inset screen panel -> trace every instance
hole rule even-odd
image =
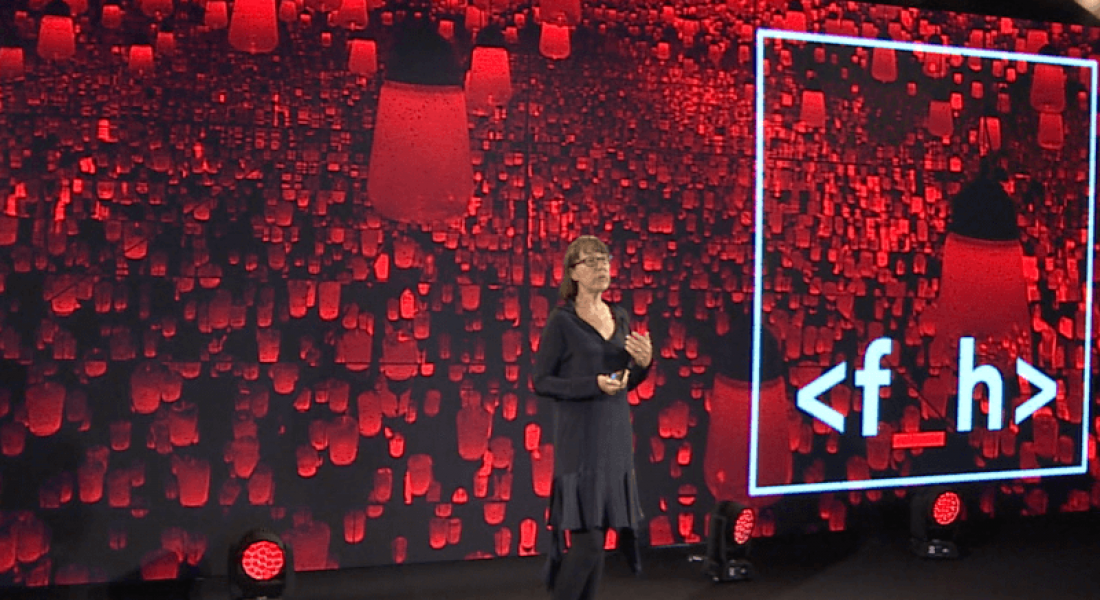
[[[756,171],[754,344],[749,486],[752,495],[834,491],[1084,473],[1087,469],[1095,193],[1096,61],[1056,56],[763,29],[756,34]],[[782,356],[765,356],[764,348],[780,347]],[[782,344],[764,344],[765,337],[779,338]],[[783,369],[762,368],[779,360]]]

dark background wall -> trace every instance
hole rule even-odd
[[[298,570],[532,554],[545,547],[544,513],[552,468],[551,407],[538,401],[527,383],[538,333],[556,297],[561,251],[579,233],[600,234],[614,249],[612,300],[623,303],[654,337],[659,362],[649,382],[632,395],[638,476],[648,522],[641,538],[652,545],[698,542],[715,496],[744,497],[743,485],[719,485],[718,471],[742,472],[746,438],[710,428],[713,407],[747,415],[745,399],[715,377],[745,381],[752,274],[753,139],[752,52],[755,27],[785,25],[804,12],[812,29],[881,33],[961,45],[984,31],[987,47],[1038,53],[1043,35],[1055,54],[1089,56],[1099,36],[1095,29],[959,16],[853,4],[753,2],[586,5],[567,60],[543,58],[533,7],[501,2],[488,7],[506,30],[513,94],[507,106],[468,119],[475,178],[473,200],[448,223],[387,219],[365,194],[379,94],[401,16],[394,6],[374,8],[365,32],[328,24],[330,2],[293,3],[298,20],[280,24],[277,49],[253,55],[229,47],[226,30],[206,28],[203,2],[175,1],[168,16],[125,1],[122,28],[105,27],[96,1],[74,16],[80,32],[72,60],[48,61],[34,51],[45,2],[5,12],[4,45],[26,48],[25,74],[0,81],[0,380],[0,576],[8,586],[183,577],[222,570],[226,545],[251,525],[269,525],[293,543]],[[1073,82],[1067,87],[1063,146],[1036,150],[1038,114],[1023,101],[1000,113],[1011,155],[1044,188],[1028,223],[1072,232],[1031,235],[1051,258],[1031,304],[1065,349],[1081,347],[1082,297],[1083,253],[1056,243],[1081,231],[1081,142],[1089,114]],[[838,78],[827,86],[831,114],[865,115],[852,102],[888,97],[898,115],[895,137],[872,145],[840,140],[850,162],[875,168],[879,144],[893,146],[906,156],[927,145],[924,116],[933,94],[972,93],[967,83],[931,81],[912,58],[901,57],[897,86],[859,93]],[[890,490],[763,499],[758,535],[849,528],[862,508],[904,495]],[[986,514],[1029,514],[1093,508],[1100,496],[1093,477],[988,484],[976,509]],[[953,172],[948,158],[970,146],[977,115],[969,101],[954,117],[943,160],[928,159],[917,176],[940,194],[926,197],[942,214],[951,190],[975,171],[973,160]],[[854,449],[831,460],[830,436],[791,409],[790,478],[809,479],[823,456],[844,468]],[[377,40],[382,74],[367,77],[349,73],[347,44],[351,36]],[[912,275],[913,290],[937,280],[945,220],[928,219],[928,269]],[[456,55],[467,61],[471,45],[464,5],[437,4],[431,14],[454,22]],[[156,45],[154,69],[135,74],[125,60],[130,46]],[[789,296],[816,292],[780,286],[789,310],[769,310],[772,325],[796,313]],[[1055,413],[1055,436],[1079,429],[1081,414]],[[778,237],[774,261],[797,254],[798,241]],[[787,330],[773,327],[777,351],[792,361]],[[1055,369],[1069,381],[1082,363],[1073,355]],[[773,113],[792,122],[800,118],[776,96]],[[880,319],[873,300],[852,320]],[[776,83],[800,94],[803,73]],[[800,160],[825,164],[830,158],[818,147]],[[868,63],[852,63],[851,71],[866,84]],[[1021,72],[1017,95],[1026,98],[1030,74]],[[909,250],[896,246],[887,258],[911,260]],[[429,173],[431,156],[408,156]],[[896,320],[920,314],[912,302]],[[904,451],[888,472],[904,470]],[[919,93],[900,96],[910,79]]]

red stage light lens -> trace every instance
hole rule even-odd
[[[283,571],[285,564],[285,553],[280,546],[270,541],[257,541],[247,546],[241,556],[241,566],[245,574],[254,580],[265,581],[273,579]]]
[[[755,524],[755,512],[751,509],[743,509],[738,516],[734,526],[734,542],[739,545],[743,545],[747,543],[751,537]]]
[[[946,526],[952,524],[958,518],[961,508],[961,500],[957,493],[953,492],[945,492],[938,495],[935,500],[932,509],[932,515],[935,522],[941,526]]]

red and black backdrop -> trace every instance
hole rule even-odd
[[[4,3],[0,47],[0,580],[20,586],[184,577],[217,571],[233,538],[256,524],[272,527],[292,544],[297,570],[534,554],[545,545],[544,517],[553,466],[550,407],[536,399],[528,381],[539,332],[555,302],[565,244],[581,233],[597,234],[612,246],[614,286],[609,292],[654,339],[658,361],[650,379],[632,394],[637,472],[647,519],[642,540],[656,546],[700,541],[715,499],[746,499],[754,230],[755,30],[767,27],[1089,58],[1100,38],[1096,29],[826,1],[634,2],[438,2],[415,5],[348,0],[24,0]],[[768,143],[768,230],[763,377],[781,382],[766,389],[762,429],[770,484],[905,475],[927,448],[892,448],[880,438],[845,440],[793,408],[793,390],[881,334],[904,342],[914,367],[889,391],[913,406],[883,413],[884,432],[946,427],[934,342],[948,312],[947,281],[964,280],[974,249],[946,257],[948,200],[976,173],[982,143],[1005,155],[1018,212],[1021,271],[988,284],[1006,294],[1023,293],[1022,311],[1002,318],[1025,327],[1016,344],[987,343],[985,362],[1022,355],[1062,383],[1058,399],[1029,422],[993,434],[980,425],[964,439],[961,469],[1030,468],[1073,463],[1080,448],[1084,360],[1089,81],[1078,68],[1048,73],[1020,61],[947,59],[809,44],[783,43],[770,49],[765,116],[775,137]],[[755,498],[762,512],[755,534],[846,529],[858,508],[904,495],[904,489]],[[986,483],[974,510],[997,516],[1089,510],[1100,503],[1099,472],[1087,477]],[[859,399],[833,397],[833,406],[857,412]]]

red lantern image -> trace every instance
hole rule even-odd
[[[871,76],[876,80],[884,83],[888,83],[896,81],[898,72],[896,52],[893,48],[874,47],[872,51],[871,60]]]
[[[934,79],[941,79],[947,75],[948,66],[946,54],[935,52],[925,52],[922,59],[923,65],[923,73],[928,77]]]
[[[471,5],[466,7],[465,22],[465,27],[469,30],[476,31],[485,27],[488,25],[488,17],[487,12],[475,6]]]
[[[366,28],[368,21],[368,9],[366,0],[343,0],[341,7],[337,12],[333,13],[332,22],[334,26],[342,27],[348,29],[362,29]]]
[[[703,466],[705,483],[718,501],[737,501],[758,507],[773,503],[777,496],[750,497],[748,493],[750,428],[752,410],[751,357],[751,318],[747,315],[740,315],[734,319],[729,333],[710,343],[716,371],[708,407],[710,418]],[[782,359],[777,339],[766,328],[763,333],[763,361],[757,414],[758,428],[757,484],[761,486],[783,485],[792,482],[793,460],[789,445],[789,413],[794,405],[788,396],[787,383],[782,374]]]
[[[175,54],[176,45],[175,34],[171,31],[162,30],[157,33],[155,48],[156,53],[165,56]]]
[[[953,112],[948,101],[931,100],[929,104],[929,110],[926,125],[929,133],[937,137],[947,137],[951,135],[953,131]]]
[[[781,28],[793,31],[807,31],[807,15],[803,7],[800,2],[792,2],[789,6],[787,11],[781,24]]]
[[[135,45],[130,47],[128,62],[130,70],[137,74],[147,73],[152,71],[154,64],[154,57],[153,48],[148,45]]]
[[[942,368],[941,374],[926,383],[926,397],[946,398],[954,386],[954,373],[952,368],[960,354],[961,337],[976,338],[979,352],[993,353],[984,362],[993,362],[1002,373],[1014,373],[1016,357],[1030,360],[1030,335],[1032,330],[1024,268],[1023,252],[1014,204],[1002,186],[1008,178],[1006,170],[998,165],[993,155],[983,157],[979,175],[951,200],[951,218],[943,251],[940,293],[934,304],[921,317],[921,330],[933,335],[929,355],[930,366]]]
[[[821,128],[825,127],[827,118],[826,107],[826,99],[823,91],[811,89],[807,89],[802,91],[802,102],[800,112],[800,124],[808,128]]]
[[[254,54],[271,52],[277,47],[279,39],[276,12],[275,0],[237,0],[234,5],[229,31],[229,41],[232,47],[238,50]]]
[[[80,15],[88,10],[88,0],[65,0],[65,2],[69,7],[72,14]]]
[[[116,4],[107,4],[102,7],[101,20],[102,26],[108,29],[115,30],[121,28],[123,17],[123,12],[120,6]]]
[[[473,191],[474,181],[466,112],[466,97],[461,85],[462,71],[450,44],[439,35],[430,21],[422,19],[404,24],[387,67],[388,78],[380,90],[368,175],[367,192],[369,200],[378,214],[393,220],[426,224],[454,219],[465,214]]]
[[[1063,66],[1057,65],[1040,63],[1035,65],[1029,99],[1032,107],[1038,111],[1050,113],[1061,113],[1066,107],[1066,76]]]
[[[1064,127],[1062,115],[1059,113],[1054,113],[1042,112],[1039,119],[1038,132],[1037,136],[1040,147],[1045,149],[1054,151],[1061,150],[1064,144]]]
[[[297,4],[292,0],[283,0],[279,5],[278,19],[285,23],[292,23],[298,19],[299,11]]]
[[[15,48],[5,47],[0,49],[0,79],[14,79],[23,77],[24,73],[24,53],[22,48]]]
[[[375,40],[368,40],[357,39],[349,41],[349,49],[348,70],[353,73],[369,78],[373,76],[377,71],[378,66],[377,59],[377,46]]]
[[[464,213],[473,190],[473,173],[466,120],[466,106],[465,95],[461,87],[401,83],[387,81],[381,89],[369,169],[367,192],[371,202],[377,212],[390,219],[407,222],[434,222],[458,217]]]
[[[571,32],[569,26],[549,23],[544,23],[541,28],[539,46],[540,53],[547,58],[558,60],[562,60],[569,57],[571,53]]]
[[[1001,123],[999,117],[993,116],[985,116],[980,119],[979,134],[980,153],[984,155],[991,151],[1001,150]]]
[[[206,27],[212,30],[223,29],[227,27],[229,22],[228,13],[228,4],[223,0],[210,0],[206,5],[205,10],[204,23]]]
[[[40,26],[37,49],[39,55],[43,58],[50,60],[66,60],[72,58],[75,54],[75,34],[73,20],[66,16],[47,15],[42,18]]]
[[[473,51],[470,69],[467,74],[466,83],[466,96],[468,109],[475,114],[488,115],[494,106],[506,105],[512,96],[511,76],[508,51],[504,48],[494,47],[476,47]]]
[[[1023,277],[1022,250],[1019,241],[983,240],[949,233],[944,249],[943,270],[940,296],[937,307],[929,316],[936,315],[936,337],[949,342],[964,334],[979,336],[1007,334],[1014,326],[1029,329],[1026,285]]]
[[[27,427],[35,436],[48,436],[57,433],[61,428],[63,417],[63,412],[67,391],[64,385],[54,382],[45,382],[40,384],[29,387],[26,394]]]
[[[567,26],[575,26],[579,24],[581,20],[581,4],[580,0],[541,0],[539,7],[539,18],[542,23],[554,23]]]

